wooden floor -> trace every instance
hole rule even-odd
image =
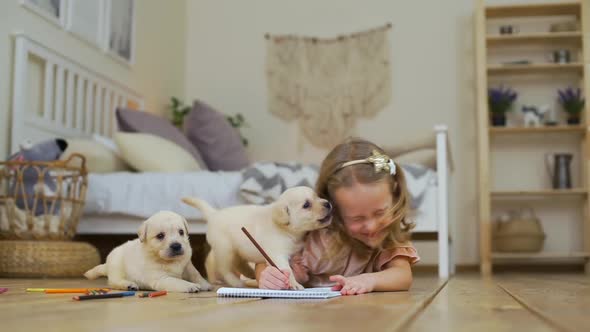
[[[408,292],[379,293],[322,300],[224,299],[215,297],[215,293],[209,292],[197,294],[171,294],[161,297],[148,299],[136,297],[79,302],[71,300],[72,295],[48,295],[40,293],[27,293],[23,290],[28,287],[105,287],[106,280],[91,281],[81,280],[0,279],[0,287],[9,287],[9,292],[0,295],[0,330],[5,331],[237,331],[434,331],[590,331],[590,277],[584,275],[554,274],[522,274],[502,275],[489,279],[467,274],[457,276],[447,282],[431,277],[416,277],[413,288]]]

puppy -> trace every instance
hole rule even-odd
[[[290,284],[293,289],[304,289],[296,280],[289,265],[290,256],[295,253],[301,248],[303,237],[307,232],[325,227],[330,224],[332,215],[332,206],[327,200],[319,198],[311,188],[305,187],[295,187],[287,190],[274,203],[262,206],[254,205],[245,205],[216,210],[204,201],[194,198],[182,198],[183,202],[199,209],[203,214],[208,224],[208,228],[206,236],[211,248],[206,264],[209,280],[212,281],[219,276],[227,283],[233,287],[244,287],[244,282],[240,280],[238,272],[251,279],[255,278],[254,272],[248,263],[264,263],[265,259],[243,232],[240,228],[245,227],[262,247],[279,268],[290,271]]]
[[[181,216],[173,212],[167,211],[160,211],[144,221],[138,231],[138,238],[121,245],[113,250],[108,256],[105,264],[98,265],[84,274],[88,279],[95,279],[101,276],[108,276],[109,287],[128,290],[149,289],[160,291],[164,290],[172,292],[197,292],[201,290],[210,290],[211,286],[198,272],[191,262],[192,250],[189,242],[187,221]]]

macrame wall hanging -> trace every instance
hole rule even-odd
[[[353,134],[357,119],[361,117],[372,117],[389,104],[391,97],[391,80],[389,32],[391,28],[389,24],[378,28],[334,38],[317,38],[287,35],[277,36],[266,35],[267,43],[267,56],[266,71],[270,112],[287,121],[297,120],[301,133],[314,145],[321,148],[331,148]]]

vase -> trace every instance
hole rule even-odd
[[[497,126],[495,127],[501,126],[505,126],[506,124],[506,115],[503,113],[491,113],[491,120],[492,126]]]
[[[573,114],[569,114],[568,116],[567,123],[570,125],[579,125],[580,123],[580,118],[579,114],[575,113]]]

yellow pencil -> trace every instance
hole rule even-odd
[[[75,293],[86,293],[92,291],[108,291],[107,289],[95,288],[84,288],[78,289],[74,288],[72,289],[46,289],[45,292],[47,294],[54,294]]]
[[[28,288],[27,287],[26,292],[45,292],[46,289],[44,288]]]

